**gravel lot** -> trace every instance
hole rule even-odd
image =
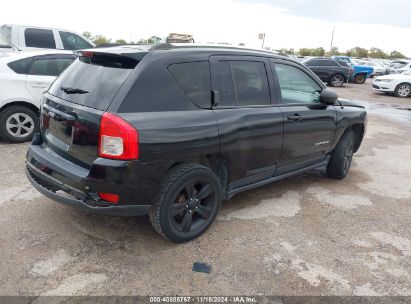
[[[261,295],[411,295],[411,111],[395,109],[395,107],[411,107],[411,98],[401,99],[372,92],[370,82],[364,85],[351,84],[337,90],[340,96],[368,102],[370,110],[368,130],[361,149],[355,156],[349,176],[341,181],[329,179],[320,172],[311,172],[235,196],[224,204],[216,221],[205,235],[190,243],[177,245],[164,240],[153,231],[146,217],[126,218],[91,215],[49,200],[34,190],[26,179],[23,169],[27,144],[12,145],[1,142],[0,187],[0,295],[231,295],[238,294]],[[205,262],[212,266],[211,274],[192,272],[193,262]]]

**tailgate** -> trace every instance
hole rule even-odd
[[[42,106],[42,134],[51,149],[62,156],[84,167],[89,167],[98,156],[99,127],[101,118],[110,105],[119,90],[137,64],[138,60],[119,55],[87,51],[80,54],[78,59],[63,72],[56,80],[45,95],[44,102]]]
[[[84,167],[89,167],[98,156],[98,143],[100,119],[104,112],[100,110],[89,108],[65,101],[46,93],[42,109],[41,125],[43,137],[52,150],[73,162]]]

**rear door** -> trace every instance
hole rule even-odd
[[[26,77],[26,87],[35,101],[40,102],[43,94],[49,88],[51,84],[56,78],[59,75],[74,61],[75,57],[72,55],[66,54],[68,55],[52,55],[38,56],[34,57]]]
[[[100,118],[107,109],[122,85],[131,73],[137,64],[137,60],[122,56],[110,54],[88,52],[86,56],[81,55],[62,74],[53,84],[46,95],[42,110],[42,135],[50,147],[57,153],[80,165],[87,167],[98,157],[98,138]]]
[[[271,60],[272,70],[280,88],[282,104],[281,106],[284,116],[284,143],[280,159],[282,171],[288,171],[309,165],[325,158],[326,153],[329,151],[333,140],[336,128],[336,111],[334,106],[321,104],[319,100],[320,93],[324,87],[318,83],[301,67],[297,64],[288,61],[280,60]]]
[[[322,60],[316,59],[311,59],[304,64],[317,75],[323,82],[327,82],[329,78],[329,72],[326,67],[323,66]]]
[[[264,57],[240,56],[211,56],[212,86],[214,97],[214,104],[213,109],[219,125],[220,143],[220,150],[230,162],[229,180],[232,188],[240,187],[272,176],[275,172],[277,163],[279,159],[282,146],[283,134],[283,120],[281,110],[277,103],[274,85],[268,60]]]

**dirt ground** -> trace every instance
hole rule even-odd
[[[311,172],[235,196],[224,204],[216,221],[204,235],[193,242],[177,245],[162,239],[152,229],[146,217],[134,218],[109,217],[89,214],[54,202],[42,196],[31,187],[23,171],[27,144],[15,145],[0,143],[0,295],[236,295],[411,295],[411,111],[395,109],[391,106],[411,107],[411,98],[401,99],[373,92],[369,82],[364,85],[351,84],[337,90],[340,96],[368,102],[370,110],[368,130],[362,146],[355,156],[349,176],[343,180],[330,179],[320,172]],[[192,272],[193,262],[204,262],[212,266],[210,274]]]

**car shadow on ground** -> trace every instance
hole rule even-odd
[[[177,245],[164,239],[154,231],[150,224],[148,216],[130,217],[115,217],[89,213],[67,206],[55,205],[48,208],[45,212],[50,214],[43,214],[44,217],[51,217],[56,216],[56,211],[52,209],[58,208],[60,214],[62,229],[67,233],[71,234],[70,238],[85,237],[97,245],[120,249],[128,244],[145,244],[150,243],[151,250],[170,248]],[[332,186],[336,181],[328,178],[324,172],[320,171],[310,171],[290,178],[241,193],[228,200],[223,202],[220,210],[219,215],[224,217],[231,212],[245,208],[249,208],[259,204],[263,200],[272,198],[275,205],[275,198],[279,198],[288,191],[303,191],[307,186],[322,184]],[[226,225],[226,221],[219,222],[218,219],[211,225]],[[207,232],[198,239],[189,243],[193,244],[203,238],[207,238]]]

